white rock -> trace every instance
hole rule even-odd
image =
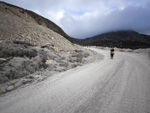
[[[14,86],[15,88],[21,86],[22,84],[22,82],[18,81],[20,82],[17,82]]]
[[[1,61],[6,61],[6,59],[4,58],[0,58]]]
[[[8,86],[6,90],[9,91],[13,90],[14,88],[14,86]]]
[[[54,61],[51,60],[46,60],[46,64],[50,64]]]

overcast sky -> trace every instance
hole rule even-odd
[[[102,33],[119,30],[134,30],[140,33],[149,34],[150,34],[150,0],[1,0],[21,7],[22,7],[26,9],[31,10],[47,18],[55,23],[59,26],[69,35],[75,38],[85,38],[97,35]]]

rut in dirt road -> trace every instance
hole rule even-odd
[[[21,88],[1,96],[0,97],[0,112],[3,113],[64,113],[150,113],[150,69],[149,71],[150,64],[150,59],[146,55],[138,53],[115,52],[114,59],[110,59],[109,51],[92,48],[91,49],[100,53],[104,55],[104,59],[93,63],[84,65],[84,66],[73,69],[50,77],[46,80],[37,84],[32,85],[24,88]]]

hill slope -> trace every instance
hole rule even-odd
[[[84,40],[87,45],[93,45],[100,46],[111,47],[126,48],[136,49],[139,48],[149,48],[150,46],[150,36],[146,35],[140,34],[134,31],[118,31],[116,32],[111,32],[95,36],[95,37],[88,38]]]
[[[10,91],[22,85],[30,83],[35,81],[41,81],[50,76],[56,73],[60,72],[65,71],[91,61],[93,57],[90,55],[95,55],[95,54],[78,45],[71,42],[65,37],[65,33],[57,25],[46,19],[34,13],[12,5],[0,2],[0,94]],[[44,73],[48,70],[48,74]]]
[[[32,43],[36,45],[40,45],[40,46],[48,42],[54,41],[57,43],[56,46],[59,46],[61,42],[62,43],[68,43],[69,46],[69,42],[72,47],[72,44],[68,41],[70,41],[74,43],[78,43],[77,41],[79,40],[75,39],[74,39],[68,36],[62,29],[52,22],[47,19],[46,19],[35,13],[9,4],[2,2],[0,2],[0,20],[1,26],[0,28],[1,32],[0,39],[3,40],[20,40],[20,39],[24,41],[24,40],[28,42]],[[53,39],[57,36],[57,40]],[[54,45],[53,43],[50,45]],[[61,40],[62,38],[63,40],[63,41]],[[67,44],[63,44],[65,45]]]

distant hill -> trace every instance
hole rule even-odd
[[[126,48],[136,49],[141,48],[150,48],[150,37],[149,35],[139,34],[138,32],[132,31],[115,31],[117,32],[112,32],[106,33],[99,35],[89,38],[88,38],[83,41],[87,44],[86,45],[104,46],[107,47],[111,47]]]

